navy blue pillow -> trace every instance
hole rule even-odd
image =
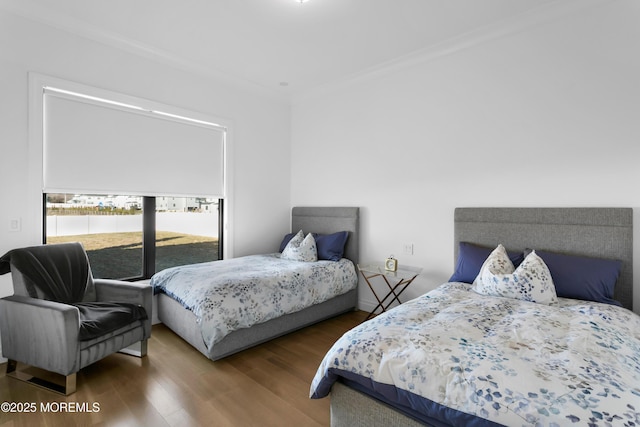
[[[604,303],[621,306],[619,302],[613,299],[614,288],[621,269],[621,261],[597,258],[561,254],[539,250],[535,252],[541,257],[549,269],[556,289],[556,293],[558,297],[570,298]]]
[[[316,241],[318,260],[325,260],[338,261],[343,257],[345,245],[349,235],[347,231],[342,231],[326,235],[318,234],[313,234]]]
[[[459,245],[458,257],[455,271],[448,282],[459,282],[472,283],[479,273],[483,263],[495,248],[484,247],[465,242],[460,242]],[[520,252],[512,252],[508,251],[508,256],[516,268],[524,259],[524,253]]]
[[[296,233],[289,233],[285,235],[280,245],[279,252],[283,252],[283,251],[290,240],[294,237]]]

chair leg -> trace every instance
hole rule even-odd
[[[147,340],[141,340],[141,341],[134,343],[127,347],[118,351],[121,353],[131,355],[138,357],[142,357],[146,356],[147,352]]]
[[[72,373],[74,374],[68,375],[65,378],[65,390],[64,394],[67,395],[74,393],[75,393],[76,389],[76,380],[77,378],[76,373]]]
[[[30,368],[43,373],[43,376],[37,376],[32,373],[17,370],[17,361],[9,359],[7,365],[6,376],[37,386],[50,391],[65,395],[69,395],[76,392],[76,372],[66,376],[36,368]]]
[[[12,372],[16,371],[17,367],[17,362],[14,360],[8,359],[7,365],[6,372],[7,375],[12,373]]]

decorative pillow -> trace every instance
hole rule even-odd
[[[480,246],[465,242],[460,242],[457,261],[455,271],[448,282],[458,282],[473,283],[475,279],[478,275],[483,264],[493,250],[492,248]],[[524,259],[524,254],[521,252],[515,252],[507,251],[509,258],[516,268]]]
[[[558,296],[563,297],[604,303],[621,306],[619,302],[613,299],[614,288],[620,272],[621,262],[616,260],[569,255],[539,250],[537,254],[542,258],[550,270]]]
[[[284,245],[283,250],[290,244],[294,245],[295,246],[299,246],[305,238],[303,230],[300,230],[296,233],[290,233],[291,235],[286,244]],[[285,236],[285,239],[287,239],[287,236]]]
[[[502,244],[499,244],[488,256],[483,263],[476,277],[473,281],[473,289],[480,293],[484,293],[480,291],[483,287],[484,275],[484,271],[490,269],[495,274],[510,274],[514,272],[515,268],[513,264],[509,258],[506,250]]]
[[[557,304],[557,296],[550,271],[542,259],[533,250],[524,260],[517,269],[511,273],[503,273],[504,268],[500,268],[504,262],[489,263],[481,272],[482,281],[473,289],[482,294],[510,298],[548,305]]]
[[[317,256],[319,260],[325,260],[338,261],[343,257],[345,245],[350,233],[346,231],[342,231],[327,235],[317,234],[313,234],[316,241],[317,249]]]
[[[300,237],[304,235],[301,231],[292,238],[286,246],[281,255],[281,258],[290,260],[306,262],[313,262],[317,261],[317,249],[315,240],[312,234],[310,233],[300,241]]]

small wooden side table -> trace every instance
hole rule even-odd
[[[358,264],[358,268],[363,277],[371,290],[378,303],[378,304],[369,314],[365,320],[368,320],[376,315],[386,311],[391,305],[395,301],[401,304],[399,297],[421,272],[422,268],[407,266],[399,266],[396,271],[385,270],[383,263],[373,263],[371,264]],[[382,277],[388,288],[389,292],[381,299],[372,285],[370,280],[376,277]],[[375,313],[378,309],[382,309],[379,313]],[[387,302],[390,297],[391,299]]]

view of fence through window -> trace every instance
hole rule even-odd
[[[46,243],[54,243],[78,241],[83,244],[88,255],[94,277],[101,278],[122,278],[141,277],[143,260],[142,243],[143,218],[142,197],[131,196],[75,194],[46,194]],[[175,197],[156,197],[156,255],[155,266],[157,271],[173,266],[218,260],[218,199]]]

